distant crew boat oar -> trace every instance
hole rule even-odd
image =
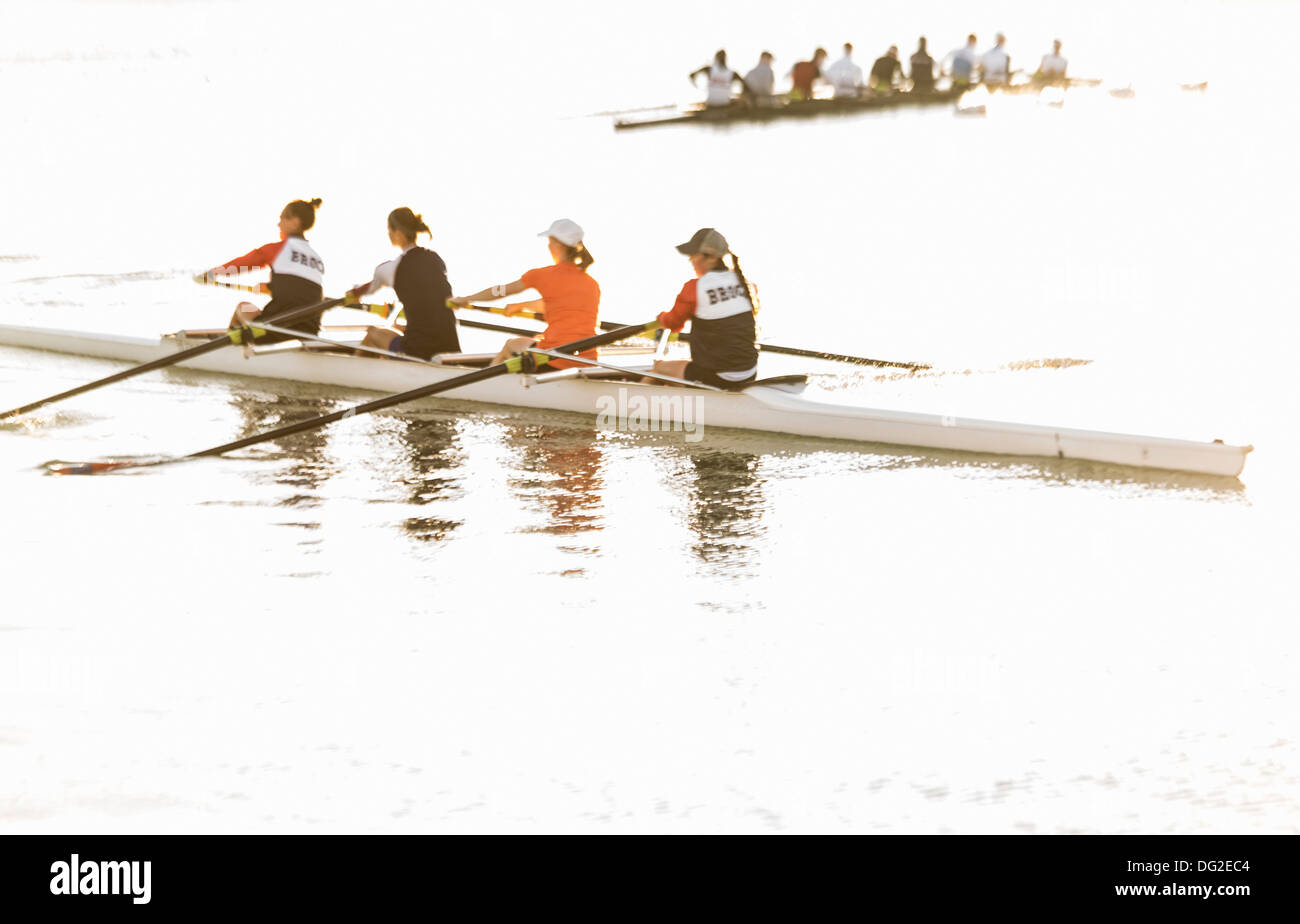
[[[163,358],[151,361],[4,412],[0,412],[0,420],[24,414],[41,407],[161,368],[169,366],[232,344],[237,345],[244,342],[244,329],[235,327],[226,331],[224,336]],[[331,308],[345,303],[344,297],[324,301],[280,315],[275,318],[278,324],[283,325],[309,318]],[[254,338],[262,335],[266,332],[258,330],[256,323],[251,323]]]
[[[185,456],[141,461],[95,462],[81,463],[51,462],[47,467],[52,474],[94,474],[122,468],[144,467],[215,455],[322,427],[339,420],[383,409],[509,373],[525,371],[525,361],[533,361],[532,354],[525,352],[500,363],[453,378],[377,399],[334,412],[192,453]],[[654,320],[638,325],[632,325],[556,347],[553,352],[576,354],[645,332],[650,332],[659,327],[658,321]],[[538,353],[544,363],[550,357]]]

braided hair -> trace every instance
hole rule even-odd
[[[757,286],[749,282],[746,278],[742,270],[738,256],[733,251],[731,254],[732,268],[743,287],[744,287],[755,313],[759,311],[760,305]],[[726,266],[720,257],[719,259],[720,265]]]

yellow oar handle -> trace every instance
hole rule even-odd
[[[205,273],[193,275],[193,281],[199,284],[207,285],[260,294],[269,294],[269,287],[268,283],[250,284],[241,284],[220,280]]]
[[[193,281],[200,284],[259,294],[270,294],[269,283],[247,284],[241,284],[221,280],[204,273],[193,275]],[[391,303],[364,303],[354,300],[350,296],[346,296],[340,302],[342,306],[354,308],[376,314],[387,319],[395,305]],[[399,313],[399,319],[404,315]]]
[[[521,311],[511,314],[504,307],[469,304],[463,306],[449,299],[446,306],[454,310],[464,308],[506,316],[523,318],[540,321],[545,321],[544,316],[530,311]]]

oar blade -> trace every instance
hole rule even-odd
[[[75,462],[56,460],[45,463],[44,467],[49,475],[95,475],[123,469],[149,467],[181,460],[170,458],[152,458],[150,459],[134,459],[103,461]]]

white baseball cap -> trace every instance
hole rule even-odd
[[[565,218],[554,221],[549,228],[538,235],[544,237],[552,237],[570,247],[575,247],[582,242],[584,234],[583,229],[575,221]]]

